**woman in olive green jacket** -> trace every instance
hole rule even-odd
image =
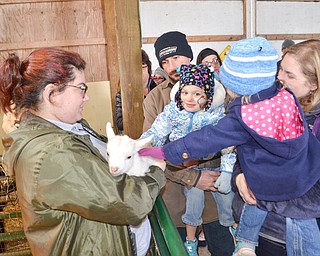
[[[0,102],[2,111],[9,113],[14,102],[16,112],[24,111],[19,129],[7,135],[3,140],[5,148],[4,163],[8,173],[15,176],[19,201],[21,207],[25,233],[31,248],[33,255],[120,255],[136,255],[138,249],[135,242],[142,238],[131,232],[130,225],[139,225],[151,210],[158,194],[165,183],[165,178],[161,169],[153,166],[145,177],[135,177],[124,175],[112,177],[108,169],[108,164],[102,155],[106,142],[105,138],[98,135],[82,120],[83,105],[89,98],[86,93],[87,88],[84,76],[85,63],[78,54],[51,48],[34,51],[21,64],[18,57],[12,54],[5,60],[0,69]],[[150,241],[144,241],[147,245]]]

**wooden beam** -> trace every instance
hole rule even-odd
[[[107,79],[110,81],[110,89],[111,97],[112,113],[115,113],[115,96],[117,92],[120,88],[118,86],[120,82],[119,65],[118,49],[117,36],[116,25],[115,0],[109,1],[111,0],[102,0],[102,8],[104,20],[104,28],[106,39],[106,59],[107,67],[106,67],[108,75]],[[115,124],[115,119],[114,122]]]
[[[143,99],[142,76],[141,66],[142,62],[141,55],[141,35],[139,11],[139,0],[104,0],[104,6],[106,21],[107,55],[107,61],[111,86],[112,99],[114,98],[119,81],[120,83],[122,102],[124,133],[135,139],[140,137],[144,120],[142,106]],[[115,104],[113,100],[113,108]]]
[[[62,40],[37,41],[29,42],[24,42],[22,45],[21,42],[17,43],[0,43],[0,51],[21,50],[32,49],[36,49],[44,47],[65,47],[78,46],[99,45],[105,45],[106,43],[106,39],[104,38],[86,38],[84,39]]]
[[[284,40],[290,38],[288,39],[295,40],[301,40],[316,39],[320,39],[320,35],[319,33],[316,33],[312,34],[257,34],[257,36],[261,36],[269,40]]]
[[[0,5],[14,4],[18,4],[35,3],[42,3],[63,2],[71,2],[80,1],[78,0],[1,0]],[[94,0],[85,0],[88,1],[96,1]]]
[[[116,6],[116,14],[119,50],[120,64],[120,82],[122,99],[123,117],[124,132],[134,139],[139,138],[142,132],[143,120],[144,120],[142,106],[143,100],[142,71],[141,64],[142,66],[141,49],[141,34],[139,10],[139,0],[115,0]]]
[[[188,43],[189,42],[210,42],[229,41],[237,41],[245,38],[245,34],[241,35],[192,35],[187,36]],[[142,40],[143,44],[154,44],[155,40],[156,42],[157,37],[144,37]]]

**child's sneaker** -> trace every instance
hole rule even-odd
[[[233,226],[229,226],[229,232],[231,233],[233,240],[234,245],[236,245],[237,241],[236,243],[236,234],[237,228]]]
[[[233,256],[256,256],[255,250],[255,246],[253,244],[240,241],[241,242],[238,242],[234,251]]]
[[[198,256],[197,251],[198,246],[198,242],[196,238],[195,240],[191,241],[187,240],[184,244],[184,245],[187,250],[189,256]]]

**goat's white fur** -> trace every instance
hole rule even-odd
[[[108,140],[107,147],[107,158],[109,165],[109,171],[113,176],[117,176],[125,173],[129,175],[136,176],[144,176],[146,172],[149,172],[149,168],[152,164],[160,167],[163,171],[165,167],[165,162],[151,157],[145,156],[140,156],[138,153],[139,150],[147,146],[151,142],[153,135],[146,138],[142,139],[135,140],[126,135],[115,135],[112,126],[109,121],[106,125],[106,132]]]

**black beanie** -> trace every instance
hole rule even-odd
[[[193,59],[193,55],[192,50],[186,39],[186,35],[180,32],[176,31],[172,31],[163,34],[157,39],[154,45],[155,49],[155,53],[157,58],[159,62],[160,67],[162,67],[162,61],[167,58],[176,55],[180,55],[185,56],[191,59],[192,60]]]
[[[220,66],[222,65],[222,62],[220,57],[218,53],[214,50],[210,48],[206,48],[204,49],[198,54],[196,63],[197,65],[202,63],[203,59],[207,57],[207,56],[214,55],[216,56],[219,62]]]

